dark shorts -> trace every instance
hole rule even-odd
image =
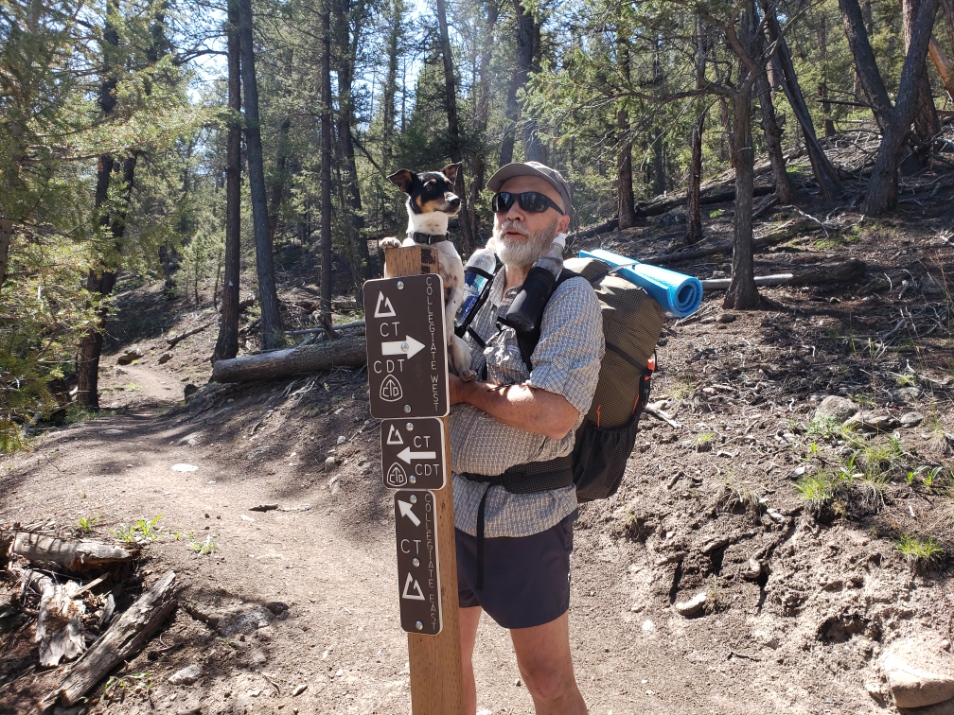
[[[477,580],[477,538],[455,529],[458,575],[458,594],[460,608],[480,606],[501,626],[508,629],[531,627],[547,623],[559,617],[568,610],[570,597],[570,579],[569,562],[573,544],[573,523],[578,516],[575,512],[552,528],[532,536],[511,538],[507,537],[484,538],[484,587],[478,591],[474,586]]]

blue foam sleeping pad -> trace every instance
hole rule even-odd
[[[633,259],[601,249],[591,251],[580,251],[579,256],[597,258],[615,267],[626,266],[614,272],[622,277],[643,288],[668,312],[682,318],[689,316],[699,308],[703,294],[702,284],[697,278],[659,267],[638,262]]]

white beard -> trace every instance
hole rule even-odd
[[[522,268],[528,268],[536,262],[550,246],[555,235],[557,222],[555,220],[552,225],[537,232],[524,233],[529,239],[522,241],[511,241],[504,232],[509,229],[514,228],[522,232],[526,231],[518,222],[506,222],[494,228],[493,239],[496,253],[504,265]]]

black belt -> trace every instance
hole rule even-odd
[[[562,488],[573,485],[573,462],[572,455],[543,462],[537,462],[519,465],[510,468],[500,475],[492,476],[461,472],[460,476],[475,482],[501,486],[509,492],[517,494],[526,494]],[[483,587],[484,573],[484,542],[485,508],[488,489],[481,498],[478,508],[476,528],[477,576],[475,588],[480,591]]]

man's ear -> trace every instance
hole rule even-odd
[[[455,184],[462,163],[456,163],[444,167],[443,172],[448,179],[452,186]]]
[[[567,233],[570,222],[571,219],[569,215],[562,215],[559,220],[557,225],[558,229],[558,233]]]
[[[402,169],[397,172],[387,177],[390,181],[399,187],[401,191],[409,194],[414,178],[414,173],[406,169]]]

